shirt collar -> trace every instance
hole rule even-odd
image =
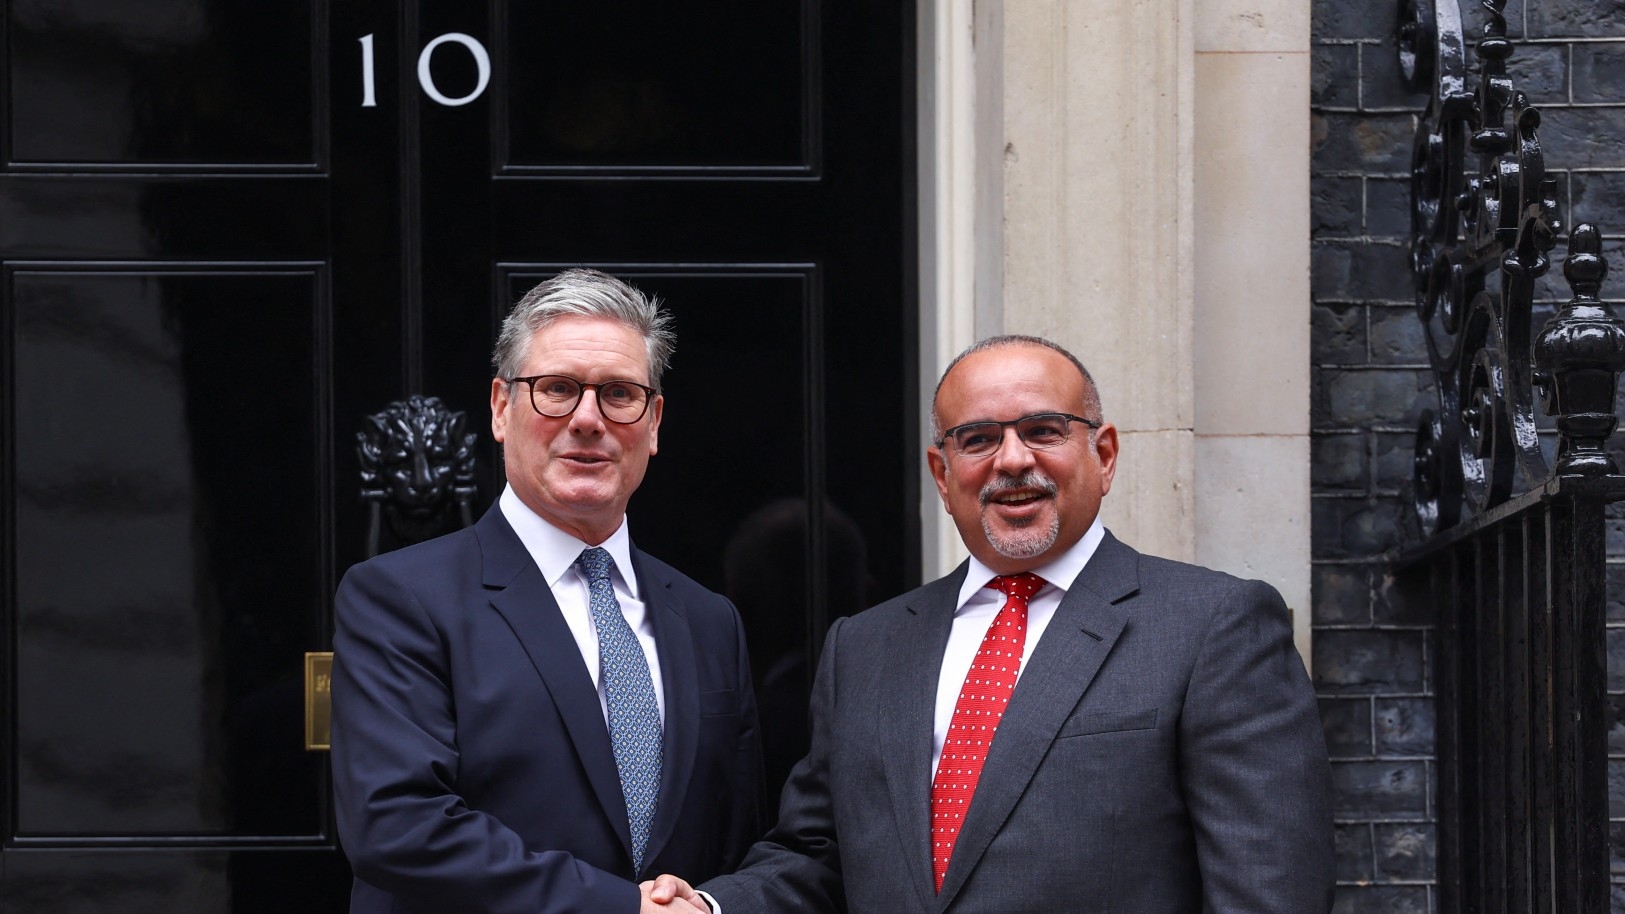
[[[1083,536],[1070,548],[1047,563],[1030,570],[1051,585],[1064,592],[1068,590],[1091,558],[1104,538],[1105,529],[1098,515]],[[968,568],[955,605],[956,611],[963,608],[969,600],[998,575],[972,555],[968,560]]]
[[[589,544],[547,522],[520,499],[510,485],[506,486],[498,501],[500,509],[543,575],[549,587],[554,588],[565,574],[570,571],[580,554]],[[637,576],[632,571],[628,525],[624,515],[622,522],[606,541],[600,544],[614,559],[614,572],[629,596],[640,600]]]

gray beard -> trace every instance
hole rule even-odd
[[[1021,477],[997,479],[984,486],[979,495],[982,511],[980,518],[985,537],[999,555],[1013,559],[1028,559],[1042,554],[1057,541],[1060,530],[1060,519],[1058,511],[1054,512],[1046,529],[1028,526],[1006,534],[996,532],[986,512],[987,506],[1001,490],[1016,488],[1041,488],[1053,497],[1058,488],[1053,481],[1034,471],[1030,470]]]
[[[982,528],[987,539],[997,553],[1010,559],[1028,559],[1042,554],[1057,541],[1060,530],[1060,519],[1057,513],[1052,515],[1049,525],[1045,529],[1034,526],[1006,533],[996,532],[986,515],[982,515]]]

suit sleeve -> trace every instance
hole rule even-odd
[[[332,736],[334,788],[339,836],[359,880],[430,910],[452,910],[474,914],[571,914],[591,912],[637,912],[641,902],[635,885],[584,863],[563,851],[533,851],[496,817],[469,808],[457,792],[459,766],[454,705],[443,639],[411,587],[375,561],[357,566],[347,574],[337,594]]]
[[[1330,911],[1334,881],[1330,770],[1316,702],[1301,659],[1294,648],[1285,605],[1274,589],[1258,581],[1241,582],[1216,602],[1206,639],[1195,662],[1181,727],[1181,775],[1196,839],[1205,911],[1215,914],[1309,914]]]
[[[794,767],[782,793],[778,824],[750,849],[737,873],[709,881],[699,887],[714,896],[727,914],[789,914],[793,912],[843,912],[845,908],[830,782],[831,721],[838,697],[836,674],[839,633],[844,619],[837,619],[829,631],[815,678],[810,707],[812,730],[809,754]]]

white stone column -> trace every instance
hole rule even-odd
[[[1309,351],[1310,252],[1309,197],[1310,11],[1295,0],[1206,0],[1197,6],[1195,129],[1195,375],[1196,559],[1203,564],[1274,584],[1292,607],[1298,648],[1308,658],[1310,612]]]
[[[1121,429],[1122,445],[1117,481],[1102,511],[1107,526],[1138,549],[1270,581],[1286,595],[1306,657],[1309,614],[1308,447],[1308,227],[1309,25],[1307,8],[1280,0],[1166,0],[1129,4],[1086,4],[1068,0],[920,0],[921,120],[922,404],[949,358],[975,340],[1000,331],[1048,336],[1078,353],[1100,382],[1107,417]],[[925,576],[934,578],[964,555],[928,479],[924,480]]]
[[[1123,445],[1118,477],[1103,510],[1105,521],[1120,537],[1146,551],[1183,559],[1194,558],[1192,319],[1192,0],[1134,4],[1086,4],[1062,0],[991,3],[999,12],[976,37],[978,67],[998,52],[999,128],[999,160],[979,163],[980,198],[997,199],[999,225],[1000,294],[997,332],[1031,333],[1054,339],[1084,359],[1101,387],[1107,417],[1120,428]]]
[[[1055,339],[1083,358],[1101,387],[1106,417],[1118,425],[1122,440],[1118,477],[1102,509],[1105,522],[1119,537],[1143,550],[1181,559],[1194,558],[1192,467],[1192,339],[1191,0],[1125,3],[1023,2],[1006,5],[1005,312],[1006,332],[1029,332]]]

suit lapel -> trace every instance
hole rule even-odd
[[[662,764],[659,793],[648,845],[644,857],[645,861],[653,861],[676,832],[698,750],[699,709],[697,664],[692,635],[685,613],[685,608],[672,592],[669,581],[653,574],[635,547],[632,553],[642,597],[652,620],[661,670],[665,704]]]
[[[1026,789],[1066,719],[1070,716],[1124,629],[1127,613],[1115,604],[1138,590],[1138,555],[1108,533],[1063,599],[1021,675],[999,726],[955,847],[938,903],[940,911],[949,906]]]
[[[631,839],[626,808],[613,751],[599,699],[579,649],[542,574],[497,507],[493,506],[476,526],[484,562],[484,582],[491,595],[491,605],[503,617],[523,647],[553,700],[594,792],[631,859]]]
[[[953,620],[953,609],[967,567],[962,564],[955,572],[925,587],[889,633],[885,653],[889,660],[884,689],[878,689],[876,719],[880,722],[879,737],[890,796],[907,863],[906,879],[918,890],[922,910],[932,909],[935,897],[930,836],[931,759],[937,689],[943,657]]]

